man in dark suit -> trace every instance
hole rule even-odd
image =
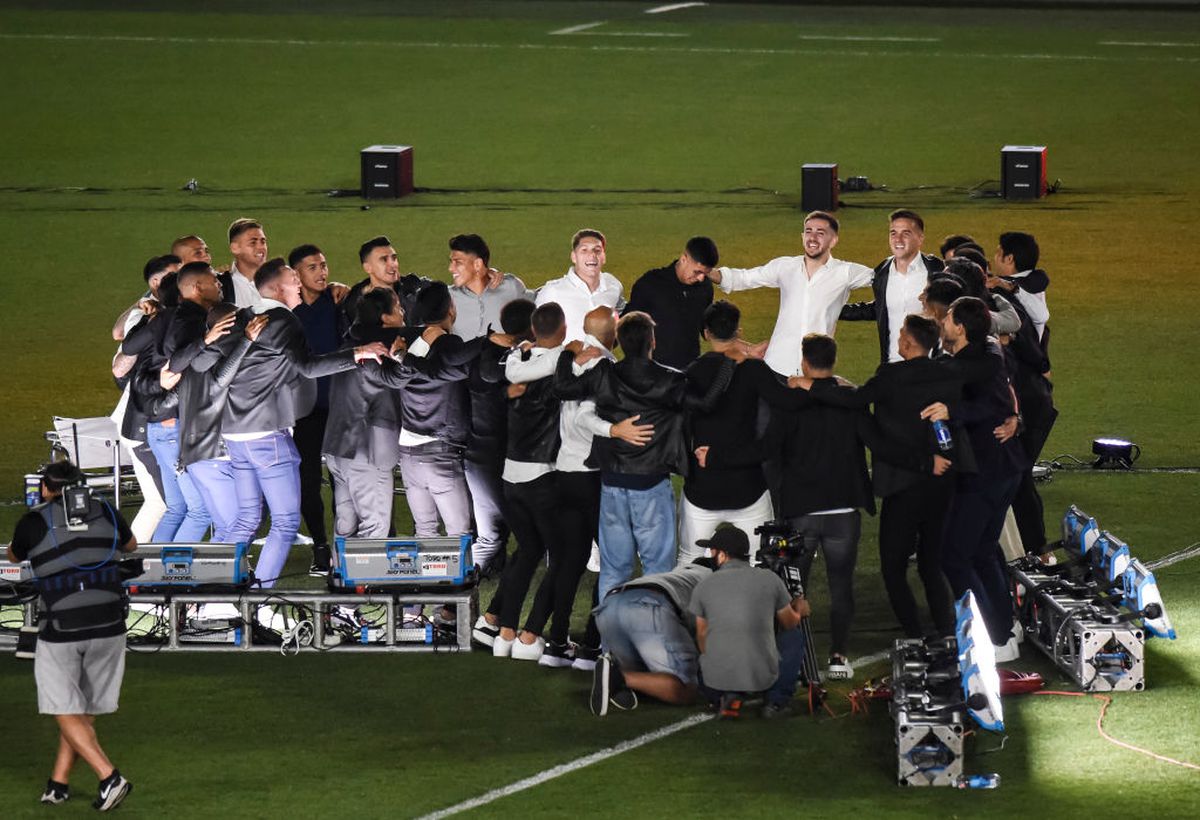
[[[380,359],[388,350],[378,342],[314,357],[309,351],[301,324],[291,311],[301,301],[299,276],[280,256],[263,263],[254,276],[261,304],[256,312],[267,315],[270,323],[242,360],[240,369],[231,383],[222,423],[222,434],[233,465],[239,510],[230,538],[249,543],[258,527],[264,495],[271,514],[271,527],[256,567],[256,576],[264,588],[273,586],[282,569],[300,523],[299,453],[288,430],[311,409],[316,389],[303,389],[306,380],[347,370],[363,359]]]
[[[878,328],[881,364],[902,359],[898,350],[899,331],[905,316],[911,313],[920,313],[922,308],[919,297],[927,282],[929,274],[943,269],[944,263],[935,256],[923,253],[924,221],[914,210],[902,209],[891,212],[889,219],[889,246],[893,254],[876,266],[872,283],[873,301],[848,304],[841,312],[840,318],[846,320],[875,320]]]
[[[899,345],[902,361],[880,365],[875,375],[858,389],[825,382],[814,383],[810,392],[816,400],[848,407],[874,405],[874,417],[883,437],[900,445],[915,447],[925,455],[933,454],[934,473],[917,472],[888,460],[880,452],[872,452],[874,493],[882,499],[879,532],[880,565],[889,600],[900,624],[908,638],[923,637],[917,605],[906,579],[908,560],[916,552],[919,573],[937,635],[952,634],[954,623],[952,598],[941,568],[942,531],[952,489],[952,479],[944,474],[952,461],[970,463],[970,451],[963,435],[955,436],[949,452],[940,452],[930,423],[919,416],[924,408],[937,401],[953,408],[958,402],[962,387],[954,374],[930,357],[938,345],[939,331],[937,321],[910,313],[901,328]]]

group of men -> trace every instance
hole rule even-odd
[[[998,645],[1006,644],[1012,622],[995,543],[1011,505],[1029,553],[1046,547],[1041,507],[1029,473],[1055,418],[1049,383],[1047,278],[1032,235],[1003,233],[991,261],[971,236],[948,236],[938,257],[923,252],[924,222],[910,209],[889,215],[889,255],[873,268],[835,258],[839,221],[824,211],[805,216],[802,254],[743,269],[719,266],[717,245],[705,236],[692,238],[674,261],[637,279],[626,302],[621,281],[606,270],[607,239],[598,230],[582,229],[572,237],[569,270],[532,293],[519,278],[492,268],[488,245],[476,234],[449,240],[450,284],[401,272],[397,252],[385,236],[363,242],[358,257],[366,278],[350,287],[331,280],[325,254],[309,243],[272,259],[261,223],[239,218],[228,229],[232,264],[217,272],[202,238],[187,235],[145,267],[148,294],[122,316],[113,334],[123,340],[113,371],[128,387],[120,418],[148,499],[131,528],[144,541],[196,540],[251,541],[266,501],[271,525],[255,573],[264,588],[277,580],[303,519],[313,543],[312,573],[328,572],[331,554],[321,490],[323,464],[332,479],[335,535],[375,539],[393,534],[393,472],[399,466],[416,536],[473,533],[475,564],[501,583],[473,633],[497,655],[591,669],[601,646],[593,622],[578,643],[568,633],[571,609],[595,542],[599,560],[596,605],[635,575],[665,573],[694,559],[723,521],[748,534],[767,520],[784,519],[805,536],[804,577],[818,551],[825,560],[830,590],[830,673],[848,678],[860,514],[881,497],[880,554],[888,597],[906,635],[924,634],[905,568],[915,552],[935,631],[950,631],[950,594],[975,589]],[[857,389],[835,377],[838,320],[875,320],[881,357],[877,375]],[[714,297],[714,284],[727,292],[763,287],[780,289],[779,315],[769,340],[755,345],[742,339],[739,309]],[[549,559],[525,622],[519,622],[536,568]],[[851,291],[870,286],[873,300],[849,304]],[[504,553],[511,532],[518,546],[511,558]],[[677,502],[671,475],[684,478]]]

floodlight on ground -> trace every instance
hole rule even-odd
[[[982,728],[999,732],[1004,730],[1002,707],[1000,697],[1000,683],[995,658],[995,650],[973,593],[969,590],[956,603],[956,626],[955,630],[964,700],[969,714]]]
[[[1065,514],[1062,523],[1062,540],[1064,548],[1083,556],[1087,555],[1099,536],[1099,528],[1096,520],[1072,504]]]
[[[1125,605],[1131,610],[1141,613],[1145,629],[1154,636],[1175,640],[1176,633],[1165,609],[1154,573],[1137,559],[1132,559],[1125,569],[1121,579],[1125,598]]]
[[[1093,439],[1092,446],[1092,453],[1097,456],[1097,460],[1092,465],[1096,469],[1130,470],[1141,454],[1140,447],[1131,441],[1118,438],[1106,438]]]
[[[1093,564],[1099,572],[1102,579],[1107,582],[1110,588],[1119,588],[1123,576],[1132,558],[1127,544],[1107,531],[1102,531],[1099,536],[1092,552]]]

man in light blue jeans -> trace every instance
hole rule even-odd
[[[247,440],[226,439],[226,445],[231,461],[238,503],[238,514],[229,538],[236,543],[250,543],[260,523],[264,496],[271,513],[271,525],[255,568],[255,576],[264,588],[273,586],[281,572],[300,524],[300,503],[299,453],[290,434],[284,431],[275,431],[264,436]]]
[[[673,569],[676,561],[675,536],[675,500],[669,475],[647,476],[603,472],[602,477],[599,530],[599,543],[601,559],[599,586],[601,600],[612,589],[633,576],[635,554],[641,559],[643,574],[663,573]]]
[[[178,426],[176,417],[163,422],[148,423],[146,428],[147,444],[159,465],[162,478],[164,498],[167,509],[156,528],[153,537],[154,543],[175,542],[191,542],[203,539],[210,525],[210,518],[203,497],[187,473],[177,470],[179,455]]]

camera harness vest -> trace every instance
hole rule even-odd
[[[118,534],[115,514],[106,502],[93,503],[85,520],[86,530],[68,530],[64,506],[55,500],[34,508],[46,522],[47,532],[27,556],[42,600],[42,616],[55,631],[65,637],[73,633],[109,628],[124,621],[124,592],[116,559]]]

